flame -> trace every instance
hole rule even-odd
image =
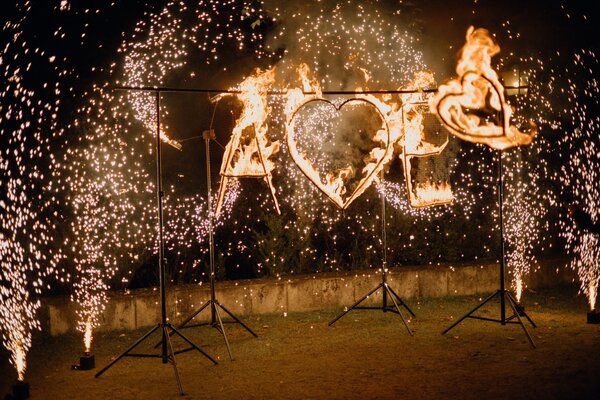
[[[590,310],[593,311],[595,310],[596,301],[597,297],[598,282],[597,281],[595,282],[590,282],[587,293],[588,301],[590,306]]]
[[[414,193],[409,193],[410,205],[415,208],[419,208],[439,204],[446,204],[453,201],[453,195],[451,187],[449,183],[443,183],[437,184],[429,182],[427,183],[415,185],[414,189]]]
[[[305,63],[301,63],[297,69],[300,76],[300,79],[302,83],[303,91],[304,93],[310,92],[314,92],[318,97],[322,97],[322,91],[319,83],[315,77],[311,78],[309,77],[311,73],[309,66]]]
[[[402,95],[402,122],[404,134],[404,139],[402,143],[402,152],[400,156],[403,166],[406,187],[410,206],[414,208],[421,208],[436,205],[450,204],[453,200],[453,194],[449,183],[436,184],[431,182],[419,184],[413,188],[411,172],[412,166],[411,162],[412,158],[418,158],[436,156],[442,153],[448,143],[448,138],[440,145],[436,145],[425,140],[424,114],[422,110],[427,104],[427,95],[421,92]],[[432,86],[435,82],[431,73],[427,72],[418,72],[407,88],[417,90]]]
[[[22,344],[18,343],[14,349],[14,355],[15,365],[17,370],[18,376],[18,381],[24,381],[24,376],[26,369],[26,357],[24,349]]]
[[[160,132],[160,137],[161,141],[167,144],[180,151],[182,151],[182,147],[181,143],[177,141],[172,139],[161,129]]]
[[[92,325],[90,320],[87,320],[85,326],[84,338],[85,352],[90,354],[91,350],[91,343],[93,338],[92,333]]]
[[[531,129],[529,133],[523,133],[510,123],[512,108],[506,101],[504,95],[504,88],[500,82],[497,74],[491,66],[491,58],[500,52],[500,49],[487,30],[470,27],[467,32],[466,43],[462,48],[456,70],[458,77],[440,86],[437,93],[432,98],[430,104],[431,111],[436,114],[451,133],[463,140],[475,143],[482,143],[499,150],[521,145],[527,145],[531,143],[537,132],[535,125],[531,123]],[[487,120],[472,111],[484,112],[492,115],[500,121]]]
[[[522,279],[520,275],[516,275],[515,278],[515,287],[516,301],[520,303],[522,295],[523,287],[523,283]]]
[[[279,151],[280,146],[278,141],[272,142],[267,138],[268,128],[267,120],[270,113],[267,96],[268,88],[275,82],[275,68],[264,71],[257,69],[255,73],[243,81],[238,89],[242,92],[236,95],[243,102],[243,110],[232,132],[232,136],[226,147],[221,167],[221,181],[217,201],[215,216],[219,215],[222,207],[228,185],[230,179],[247,177],[264,178],[270,190],[277,213],[280,213],[279,205],[276,197],[276,191],[272,182],[272,172],[275,167],[271,157]]]

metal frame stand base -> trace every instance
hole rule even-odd
[[[199,352],[216,365],[216,361],[186,337],[169,323],[159,323],[139,339],[125,351],[107,365],[97,373],[95,374],[95,378],[99,377],[124,357],[153,358],[161,358],[163,364],[172,363],[176,380],[180,395],[184,395],[183,387],[181,383],[176,361],[175,355],[194,350]],[[162,341],[158,344],[163,346],[161,354],[131,353],[131,352],[159,329],[162,335]],[[173,334],[178,336],[186,342],[191,347],[175,351],[172,344],[171,337]]]
[[[351,311],[354,310],[380,310],[384,312],[392,312],[398,314],[401,318],[409,334],[413,336],[413,331],[409,328],[408,323],[401,311],[400,306],[404,307],[413,317],[417,317],[406,304],[391,288],[384,280],[376,287],[331,321],[328,325],[331,326],[340,319]],[[382,304],[379,306],[360,306],[360,304],[380,289],[383,289],[383,293]],[[387,304],[388,296],[393,301],[393,306]]]
[[[197,310],[178,326],[178,329],[182,329],[203,326],[210,326],[216,329],[223,336],[231,362],[234,360],[226,333],[224,328],[224,324],[229,323],[236,323],[242,326],[247,331],[256,338],[259,336],[217,300],[209,299]],[[192,324],[188,325],[192,320],[210,306],[211,316],[211,320],[208,322]],[[219,312],[219,308],[233,319],[230,321],[223,321]]]
[[[481,303],[441,333],[444,335],[463,321],[468,318],[499,323],[502,325],[511,324],[519,324],[531,345],[534,349],[537,348],[525,325],[521,317],[521,316],[525,317],[530,324],[535,328],[537,327],[533,320],[528,315],[525,311],[508,291],[500,289],[488,297]],[[490,318],[472,315],[474,313],[495,297],[500,297],[501,315],[500,319]],[[506,317],[506,303],[508,303],[513,312],[513,315]]]

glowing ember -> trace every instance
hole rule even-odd
[[[485,29],[475,29],[471,27],[467,30],[466,43],[462,48],[456,70],[458,77],[447,82],[439,87],[439,91],[431,100],[431,110],[439,116],[441,120],[451,133],[463,140],[476,143],[482,143],[499,150],[531,143],[537,132],[533,123],[529,133],[521,133],[516,126],[511,125],[512,108],[506,101],[504,95],[504,88],[500,82],[497,73],[491,66],[491,58],[500,52],[500,48]],[[481,113],[488,114],[485,118],[480,117]]]

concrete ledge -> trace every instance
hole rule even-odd
[[[380,281],[380,273],[376,270],[346,273],[328,273],[306,276],[294,276],[287,279],[260,279],[217,283],[217,299],[229,310],[236,315],[294,312],[324,309],[339,309],[352,304],[377,286]],[[422,297],[438,297],[490,293],[498,289],[498,264],[465,265],[426,267],[398,267],[389,269],[388,284],[402,299],[412,299]],[[144,289],[121,293],[110,293],[105,313],[100,317],[101,325],[97,330],[129,330],[148,327],[157,323],[160,319],[159,294],[157,289]],[[168,309],[170,321],[177,324],[204,304],[211,297],[208,284],[176,286],[167,290]],[[76,331],[76,305],[71,303],[67,297],[55,297],[44,300],[40,316],[42,329],[53,336]],[[566,267],[567,259],[544,261],[539,270],[524,279],[527,286],[533,288],[576,282],[576,275]],[[380,291],[367,299],[365,304],[374,304],[380,301]],[[207,309],[197,317],[198,321],[209,319],[210,313]]]

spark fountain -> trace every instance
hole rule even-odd
[[[32,16],[32,5],[27,2],[6,4],[7,19],[3,21],[0,38],[0,78],[3,82],[0,91],[0,234],[0,329],[3,344],[10,353],[10,363],[16,368],[17,382],[13,387],[14,398],[23,399],[29,396],[29,385],[25,379],[27,368],[27,354],[32,345],[32,332],[40,329],[37,313],[41,305],[39,297],[44,289],[49,288],[49,278],[63,278],[57,266],[62,257],[61,252],[56,249],[54,239],[58,236],[56,223],[57,189],[53,178],[58,162],[52,155],[63,132],[58,126],[56,116],[60,108],[61,78],[55,77],[42,82],[28,66],[34,65],[53,71],[60,70],[60,63],[54,64],[55,58],[43,48],[37,48],[34,36],[27,30],[35,21]]]
[[[72,369],[85,371],[90,370],[95,368],[95,357],[91,351],[91,345],[93,337],[92,332],[93,332],[92,323],[89,319],[85,324],[84,333],[84,346],[85,348],[84,355],[80,357],[79,364],[77,365],[73,365]]]
[[[589,113],[590,104],[598,105],[600,89],[594,73],[598,70],[600,63],[593,52],[584,50],[575,54],[571,68],[566,71],[574,76],[579,75],[584,78],[582,84],[573,83],[568,94],[568,100],[572,131],[564,140],[570,149],[568,163],[561,172],[560,179],[563,185],[563,194],[571,199],[568,220],[561,221],[561,235],[566,239],[568,251],[575,256],[569,266],[578,273],[580,284],[580,292],[587,297],[589,308],[587,319],[589,323],[600,323],[600,316],[596,307],[598,288],[600,281],[600,190],[598,184],[600,172],[600,146],[598,142],[598,132],[600,132],[600,116]]]
[[[139,339],[132,345],[97,373],[96,372],[95,377],[99,377],[124,357],[160,358],[163,364],[171,363],[173,367],[178,388],[180,395],[184,394],[176,362],[175,355],[184,352],[196,350],[202,355],[216,365],[217,362],[180,332],[167,320],[166,299],[165,265],[166,259],[164,254],[163,217],[163,199],[164,195],[162,179],[162,160],[161,145],[163,140],[161,136],[160,109],[160,99],[161,93],[159,89],[150,90],[154,93],[156,104],[156,121],[154,125],[155,130],[156,178],[157,215],[158,225],[158,263],[161,315],[161,319],[159,323]],[[160,354],[146,354],[132,353],[136,348],[158,330],[162,337]],[[172,344],[171,337],[171,333],[175,334],[191,347],[176,352]]]

